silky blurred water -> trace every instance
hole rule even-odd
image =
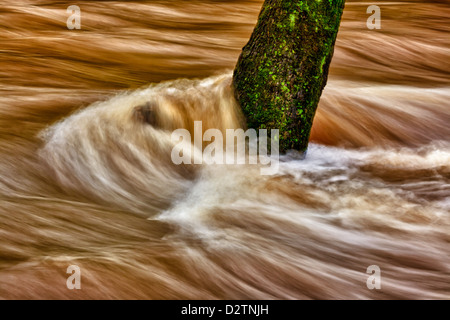
[[[191,129],[197,119],[207,128],[229,129],[243,127],[242,118],[230,87],[232,71],[243,46],[250,37],[263,1],[78,1],[82,16],[81,30],[67,30],[67,4],[56,1],[3,1],[0,10],[0,299],[450,299],[450,105],[450,45],[449,28],[450,6],[447,1],[347,2],[328,83],[319,106],[306,159],[301,161],[293,152],[282,156],[278,175],[262,176],[257,165],[173,165],[171,131],[178,128]],[[373,264],[382,268],[382,290],[368,290],[366,269]],[[366,9],[371,3],[381,7],[382,29],[368,30]],[[67,290],[67,266],[78,265],[82,273],[82,290]],[[136,119],[136,107],[150,102],[158,125],[153,126]]]

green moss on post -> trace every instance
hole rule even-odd
[[[280,151],[294,149],[304,152],[307,148],[313,120],[322,91],[326,84],[330,64],[344,6],[346,0],[306,0],[302,1],[280,0],[265,0],[258,22],[249,42],[243,49],[234,73],[234,85],[236,96],[247,119],[248,128],[280,129]]]

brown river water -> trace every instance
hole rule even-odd
[[[66,26],[68,2],[56,1],[2,0],[0,12],[0,298],[9,299],[450,299],[450,7],[449,1],[347,2],[328,81],[316,117],[307,158],[300,161],[292,152],[282,156],[278,175],[262,177],[258,165],[175,166],[170,157],[173,146],[169,131],[179,127],[191,127],[194,120],[201,120],[207,128],[241,128],[240,115],[230,87],[231,73],[243,46],[248,41],[263,1],[76,1],[81,10],[81,30],[68,30]],[[155,105],[158,127],[137,121],[134,108],[148,101]],[[381,6],[381,30],[369,30],[366,25],[368,5]],[[81,290],[68,290],[66,267],[77,264],[81,271]],[[381,268],[381,290],[368,290],[366,269],[373,264]]]

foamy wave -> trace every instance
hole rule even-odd
[[[172,162],[170,156],[174,145],[170,138],[171,129],[190,126],[190,121],[199,117],[208,118],[205,125],[220,128],[227,127],[232,128],[238,125],[234,107],[234,99],[229,94],[226,84],[230,77],[226,75],[207,79],[203,81],[185,80],[165,83],[129,93],[122,93],[107,101],[96,103],[72,115],[51,127],[41,134],[46,143],[40,153],[42,159],[48,166],[61,187],[71,193],[75,192],[91,199],[100,200],[142,213],[150,214],[166,206],[176,197],[190,187],[195,168],[191,166],[175,166]],[[157,119],[154,127],[135,118],[136,108],[150,101],[154,105],[153,116]]]

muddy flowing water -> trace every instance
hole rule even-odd
[[[82,13],[81,30],[66,29],[68,3],[56,1],[3,0],[0,7],[0,298],[63,299],[334,299],[450,299],[450,25],[450,5],[448,1],[347,3],[328,82],[315,120],[308,157],[303,162],[292,154],[282,155],[279,175],[262,177],[258,166],[175,166],[171,160],[170,129],[192,126],[193,120],[202,120],[205,126],[220,129],[241,127],[240,115],[229,86],[233,67],[256,22],[263,1],[77,1]],[[135,107],[150,102],[155,108],[159,125],[153,126],[137,121]],[[366,8],[372,3],[381,6],[382,30],[368,30]],[[381,268],[381,290],[368,290],[366,269],[373,264]],[[68,265],[80,266],[82,290],[67,290]]]

